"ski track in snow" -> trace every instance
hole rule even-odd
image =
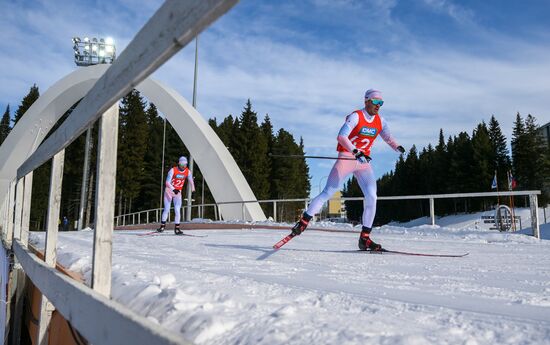
[[[112,298],[136,312],[198,344],[550,344],[550,242],[522,235],[474,229],[456,229],[426,226],[408,228],[386,226],[373,230],[373,237],[388,249],[447,254],[471,253],[463,258],[436,258],[356,252],[358,232],[336,233],[308,230],[275,253],[270,247],[289,232],[276,230],[206,230],[187,233],[209,234],[206,238],[173,236],[169,231],[159,236],[135,236],[145,231],[116,231],[114,235]],[[58,261],[69,269],[83,273],[89,283],[90,279],[93,231],[59,233]],[[43,249],[44,233],[32,233],[31,241]]]

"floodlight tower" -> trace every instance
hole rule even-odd
[[[85,37],[82,39],[79,37],[72,37],[75,62],[77,66],[87,66],[99,64],[112,64],[116,57],[116,48],[113,39],[109,37],[99,39],[95,37],[91,38]]]
[[[105,38],[85,37],[82,39],[79,37],[73,37],[74,60],[77,66],[89,66],[99,64],[112,64],[116,57],[116,49],[114,44],[114,40],[110,37]],[[79,230],[83,229],[84,219],[84,210],[86,206],[86,199],[89,170],[89,154],[91,147],[91,127],[86,131],[85,151],[83,172],[79,216],[77,228]]]

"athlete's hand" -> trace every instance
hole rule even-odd
[[[365,155],[363,152],[356,149],[355,150],[354,148],[353,153],[356,159],[357,160],[362,164],[370,162],[371,158],[370,157]]]
[[[405,151],[404,147],[400,145],[400,146],[397,147],[397,150],[401,153],[405,153]]]
[[[173,190],[173,191],[175,195],[179,194],[180,190],[176,189]]]

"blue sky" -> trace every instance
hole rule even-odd
[[[201,34],[199,44],[198,110],[207,118],[221,119],[229,114],[238,115],[249,97],[261,120],[268,113],[277,129],[282,127],[293,133],[297,140],[303,136],[308,155],[334,155],[338,130],[346,114],[362,106],[362,95],[368,87],[382,90],[386,102],[381,111],[398,141],[408,150],[414,143],[419,149],[437,141],[440,127],[448,137],[464,130],[470,132],[479,121],[488,119],[494,114],[509,140],[516,113],[533,114],[541,125],[550,119],[550,1],[477,1],[419,0],[415,1],[349,0],[259,1],[241,0],[232,10]],[[0,0],[0,11],[3,15],[0,28],[0,112],[9,103],[13,112],[32,84],[36,83],[43,92],[56,81],[76,68],[72,60],[71,36],[113,36],[119,54],[162,2],[157,0],[79,1],[22,1]],[[186,98],[192,99],[194,45],[190,44],[157,71],[153,76],[180,91]],[[373,148],[373,165],[378,176],[392,169],[398,156],[381,140]],[[331,162],[309,160],[312,179],[312,194],[316,194],[331,166]]]

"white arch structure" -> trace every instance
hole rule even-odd
[[[183,97],[174,90],[148,77],[135,88],[154,103],[172,125],[201,169],[216,202],[233,201],[256,201],[254,194],[233,158],[223,143],[204,119]],[[79,100],[83,98],[108,68],[108,65],[96,65],[77,69],[51,86],[26,112],[0,147],[0,194],[7,200],[9,185],[16,177],[19,166],[35,151],[51,128],[64,113]],[[220,212],[224,219],[242,219],[256,221],[266,220],[265,215],[258,202],[250,202],[242,204],[228,204],[220,205]],[[2,215],[4,215],[6,200],[2,204]]]

